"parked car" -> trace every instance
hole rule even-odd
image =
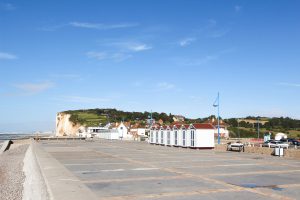
[[[300,141],[296,140],[294,140],[293,139],[292,144],[296,146],[300,146]]]
[[[244,153],[244,144],[239,141],[237,142],[231,142],[227,143],[227,151],[233,151],[233,150],[241,152],[242,150]]]
[[[274,148],[276,147],[287,148],[289,147],[289,144],[286,142],[284,142],[276,140],[270,140],[266,142],[261,146],[265,147]]]
[[[292,144],[290,145],[300,146],[300,141],[293,138],[289,138],[287,139],[288,143]]]

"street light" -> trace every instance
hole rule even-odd
[[[218,107],[218,144],[220,144],[220,117],[219,113],[220,115],[219,110],[220,105],[219,98],[219,91],[218,94],[217,98],[214,103],[213,105],[214,107]]]

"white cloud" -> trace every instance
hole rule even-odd
[[[130,42],[132,41],[125,42],[116,41],[112,42],[105,42],[100,44],[106,46],[111,46],[116,48],[120,51],[129,51],[138,52],[152,49],[152,46],[149,45],[144,43],[136,42]]]
[[[59,100],[67,101],[67,102],[84,103],[92,103],[103,102],[107,102],[111,100],[106,98],[93,97],[77,96],[64,96]]]
[[[241,11],[242,7],[238,5],[235,5],[234,8],[236,12],[237,12]]]
[[[295,83],[281,82],[277,84],[283,86],[296,87],[300,87],[300,84],[296,83]]]
[[[175,88],[175,85],[171,83],[165,82],[161,82],[157,84],[157,89],[161,91],[162,90],[170,90]]]
[[[152,47],[145,44],[128,44],[128,46],[127,46],[129,50],[137,52],[142,51],[148,50],[153,48]]]
[[[9,3],[1,3],[0,6],[0,8],[7,11],[11,11],[16,9],[16,8],[13,4]]]
[[[12,60],[17,59],[17,56],[9,53],[1,52],[0,53],[0,60]]]
[[[50,82],[46,81],[48,82],[34,83],[30,83],[16,84],[15,87],[25,92],[27,93],[25,94],[34,94],[42,92],[47,90],[53,87],[54,87],[54,83]]]
[[[80,22],[70,22],[69,25],[74,27],[81,28],[93,29],[104,30],[115,29],[128,28],[138,26],[138,24],[136,23],[129,23],[111,24],[104,24],[98,23]]]
[[[179,45],[182,47],[188,46],[189,45],[197,39],[195,38],[185,38],[179,41]]]
[[[114,53],[110,55],[110,59],[114,60],[112,61],[120,62],[128,59],[132,57],[132,55],[123,53]]]
[[[99,60],[112,60],[118,62],[120,62],[130,58],[131,57],[132,57],[131,55],[123,53],[113,53],[101,52],[89,51],[91,52],[87,52],[86,54],[89,58],[93,58]]]
[[[86,55],[90,58],[94,58],[99,60],[103,60],[108,58],[108,56],[106,52],[99,52],[89,51],[91,52],[87,52]]]

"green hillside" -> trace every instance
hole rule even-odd
[[[138,122],[143,124],[148,119],[151,114],[150,112],[127,112],[114,109],[87,109],[85,110],[72,110],[61,112],[64,113],[71,114],[70,121],[71,121],[75,124],[79,123],[80,124],[87,126],[98,126],[100,122],[103,126],[103,124],[107,124],[109,122],[116,122],[125,121]],[[153,112],[152,115],[153,119],[157,120],[161,119],[165,122],[163,123],[169,124],[173,122],[173,115],[164,113]]]
[[[264,132],[270,131],[275,133],[280,132],[286,133],[291,137],[296,138],[300,138],[300,120],[284,117],[276,118],[258,117],[252,116],[254,117],[246,117],[244,121],[240,121],[236,118],[224,119],[224,121],[229,125],[230,137],[238,137],[238,132],[241,137],[257,137],[257,130],[258,126],[257,123],[250,123],[252,118],[253,122],[257,122],[255,120],[259,118],[262,121],[268,121],[265,123],[259,125],[260,131],[260,137],[262,137]],[[75,124],[81,124],[87,126],[99,126],[99,124],[105,125],[105,124],[109,123],[124,121],[129,121],[133,123],[137,122],[141,124],[145,124],[147,119],[149,119],[151,113],[146,111],[144,112],[130,112],[122,111],[115,109],[102,109],[96,108],[98,109],[72,110],[62,112],[71,114],[70,120]],[[173,114],[170,114],[154,112],[152,114],[152,118],[156,120],[162,119],[165,124],[171,124],[173,121]],[[204,118],[191,119],[185,118],[185,123],[202,123],[211,118],[215,118],[215,116],[213,115],[208,117]]]

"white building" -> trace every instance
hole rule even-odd
[[[146,131],[147,129],[146,128],[138,127],[134,127],[130,129],[131,136],[132,135],[143,136],[146,136]]]
[[[82,133],[81,135],[87,137],[95,137],[105,139],[117,139],[132,140],[133,138],[129,131],[128,133],[128,128],[125,126],[123,122],[119,123],[117,123],[112,126],[111,124],[108,124],[104,127],[88,127],[86,133]]]

